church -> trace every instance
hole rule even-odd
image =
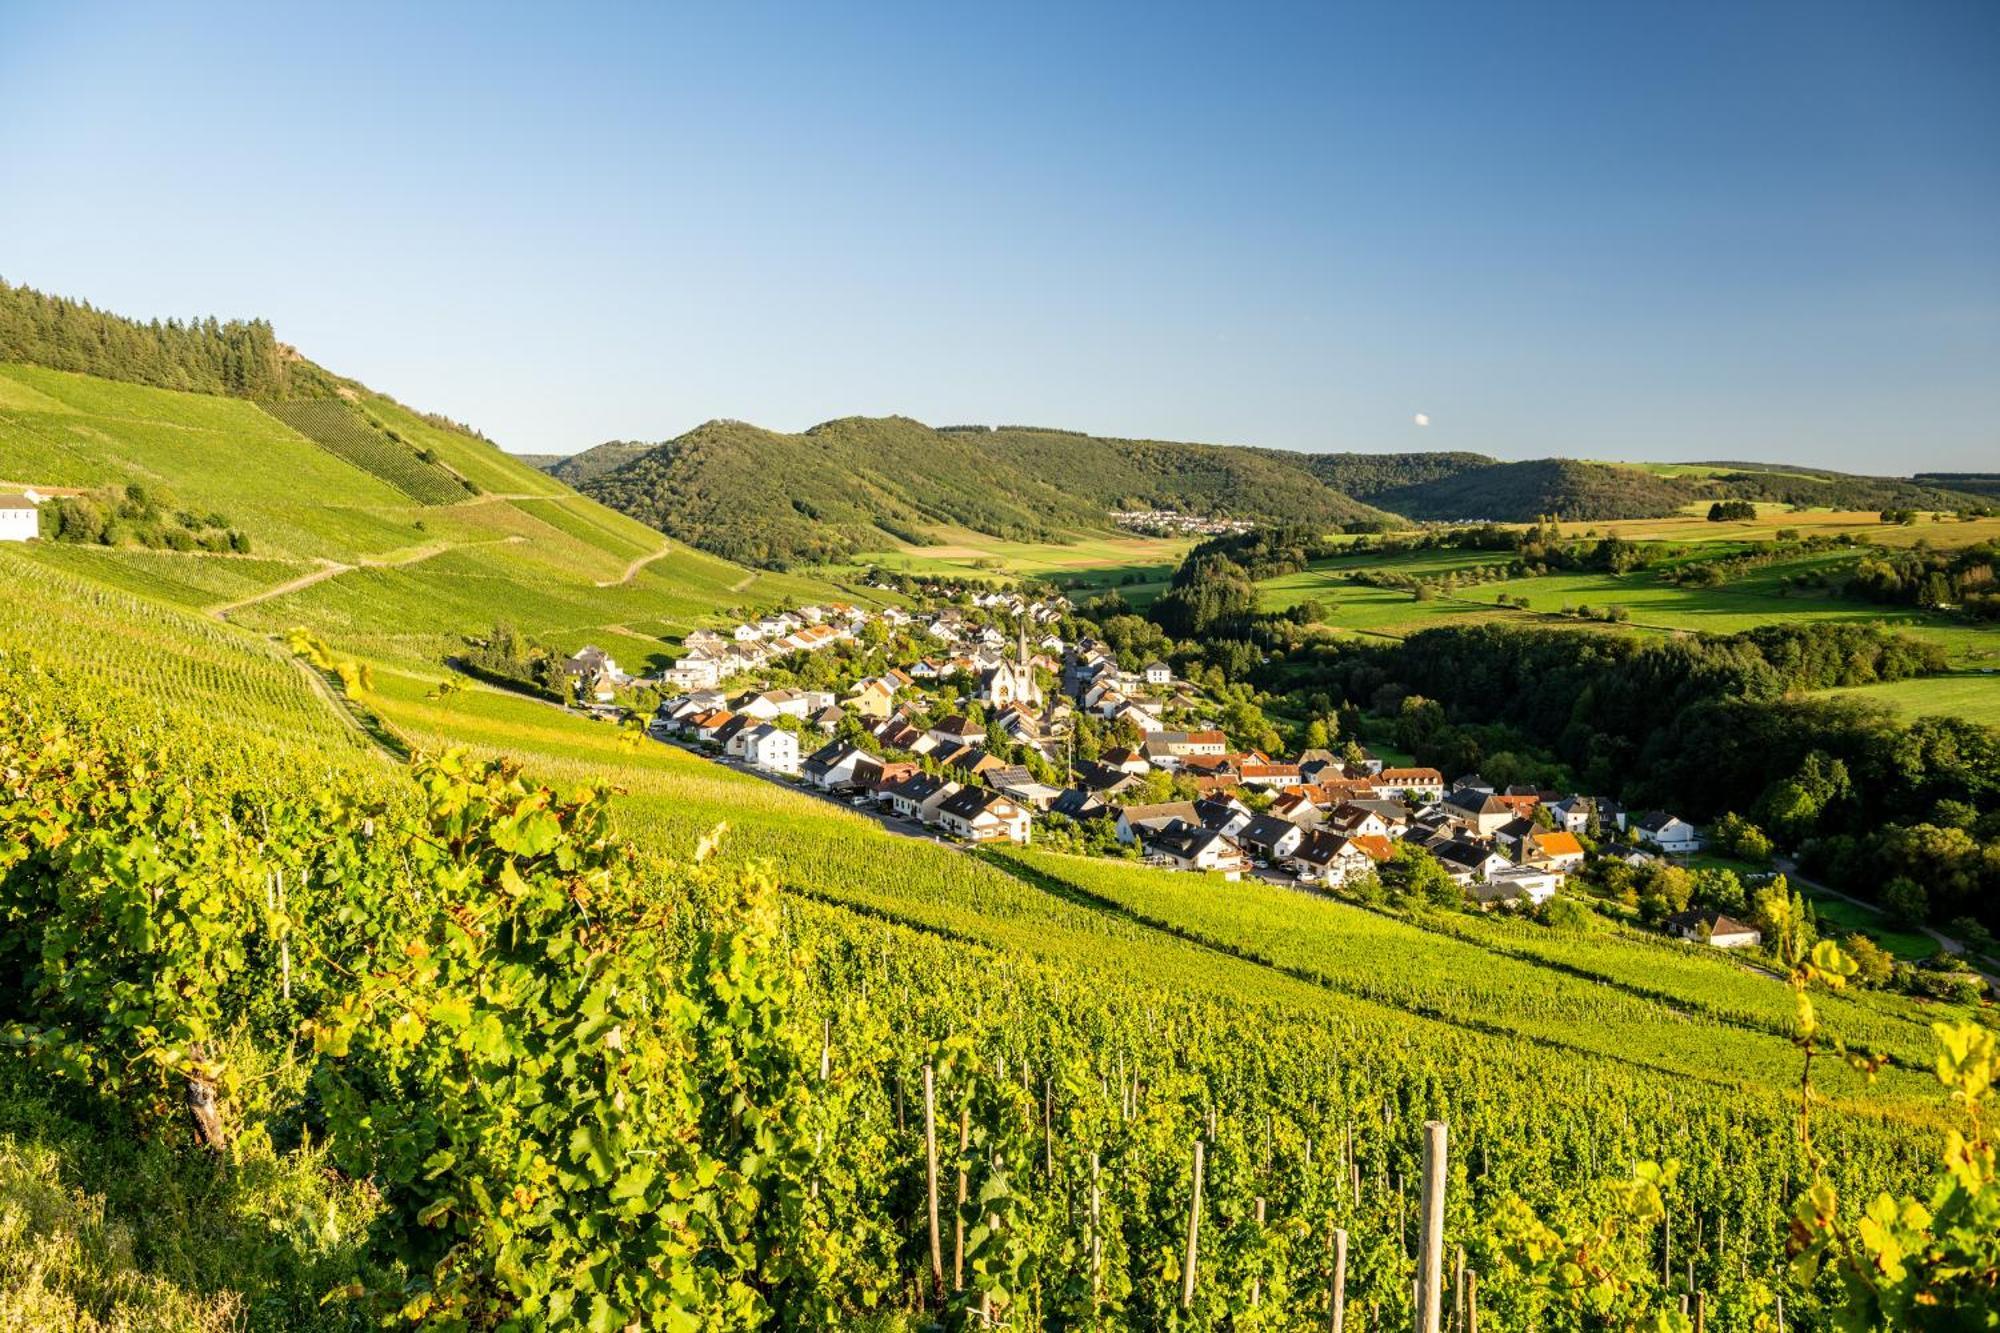
[[[997,708],[1013,704],[1034,708],[1040,708],[1044,702],[1042,689],[1036,678],[1029,654],[1024,624],[1020,629],[1017,659],[1011,662],[1003,661],[980,675],[979,698],[981,702]]]

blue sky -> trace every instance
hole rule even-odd
[[[1874,471],[2000,466],[2000,3],[1228,5],[545,7],[0,4],[0,275],[131,314],[263,314],[313,358],[416,404],[471,420],[515,450],[569,451],[609,437],[660,439],[721,415],[786,429],[857,412],[1319,449],[1458,448],[1518,457],[1779,459]]]

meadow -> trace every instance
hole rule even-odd
[[[1082,536],[1065,543],[1015,542],[960,528],[941,528],[933,531],[934,541],[926,544],[897,543],[878,551],[862,553],[836,571],[851,574],[875,566],[911,575],[980,578],[1013,577],[1047,579],[1072,589],[1079,598],[1114,586],[1129,599],[1143,601],[1163,590],[1175,567],[1195,543],[1192,539],[1123,535]]]
[[[1754,568],[1715,588],[1675,584],[1646,568],[1622,574],[1597,571],[1566,571],[1470,584],[1419,599],[1407,590],[1348,582],[1349,575],[1364,570],[1428,579],[1504,562],[1500,553],[1452,550],[1425,550],[1384,554],[1359,554],[1315,562],[1310,568],[1259,583],[1261,608],[1279,611],[1309,600],[1322,605],[1327,626],[1352,632],[1401,636],[1438,625],[1490,619],[1601,630],[1607,626],[1571,615],[1581,609],[1626,608],[1626,632],[1739,632],[1766,624],[1851,623],[1885,626],[1943,647],[1953,664],[1969,672],[2000,664],[2000,628],[1937,613],[1840,597],[1821,590],[1783,587],[1786,577],[1812,576],[1855,559],[1851,552],[1822,552]],[[1978,710],[1990,708],[1980,675],[1961,675],[1882,690],[1884,700],[1904,711],[1949,711],[1962,704]]]

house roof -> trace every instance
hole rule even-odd
[[[1390,839],[1380,835],[1353,835],[1346,840],[1378,863],[1391,859],[1394,845]]]
[[[1650,832],[1656,832],[1677,821],[1677,817],[1663,811],[1656,810],[1640,814],[1634,822],[1639,829]]]
[[[1678,913],[1668,918],[1666,923],[1670,928],[1682,930],[1696,930],[1706,926],[1709,935],[1760,934],[1756,927],[1716,911],[1703,909],[1695,909]]]
[[[1021,811],[1017,804],[997,792],[977,787],[965,787],[947,799],[940,807],[940,811],[961,819],[971,820],[984,813],[990,813],[1002,818],[1011,818]]]
[[[1583,848],[1575,835],[1565,831],[1543,831],[1532,836],[1538,850],[1544,855],[1556,856],[1583,855]]]
[[[1129,805],[1122,808],[1122,816],[1126,823],[1134,826],[1146,822],[1179,819],[1190,824],[1200,823],[1194,802],[1183,802]]]
[[[1236,835],[1241,842],[1267,847],[1271,847],[1288,835],[1300,832],[1297,824],[1268,813],[1255,816]]]
[[[1407,783],[1421,785],[1443,785],[1443,775],[1438,769],[1426,767],[1394,768],[1384,767],[1374,778],[1376,785],[1392,785],[1398,783]]]
[[[15,510],[34,510],[38,508],[37,502],[25,494],[17,492],[0,492],[0,509]]]

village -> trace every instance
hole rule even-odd
[[[1281,756],[1232,746],[1202,691],[1159,660],[1122,664],[1110,645],[1090,636],[1062,596],[945,587],[949,602],[920,609],[809,605],[685,637],[681,657],[649,681],[663,696],[647,727],[650,735],[867,812],[899,830],[964,845],[1034,843],[1236,880],[1246,876],[1321,892],[1364,888],[1422,853],[1474,909],[1539,908],[1553,900],[1593,854],[1637,866],[1689,857],[1704,845],[1698,829],[1666,812],[1628,812],[1604,797],[1490,784],[1474,772],[1449,779],[1437,768],[1388,765],[1356,742]],[[1670,934],[1724,948],[1758,945],[1759,930],[1722,912],[1689,907],[1660,923]],[[597,648],[585,648],[566,663],[580,698],[603,709],[633,680]],[[842,671],[830,658],[880,668]]]

